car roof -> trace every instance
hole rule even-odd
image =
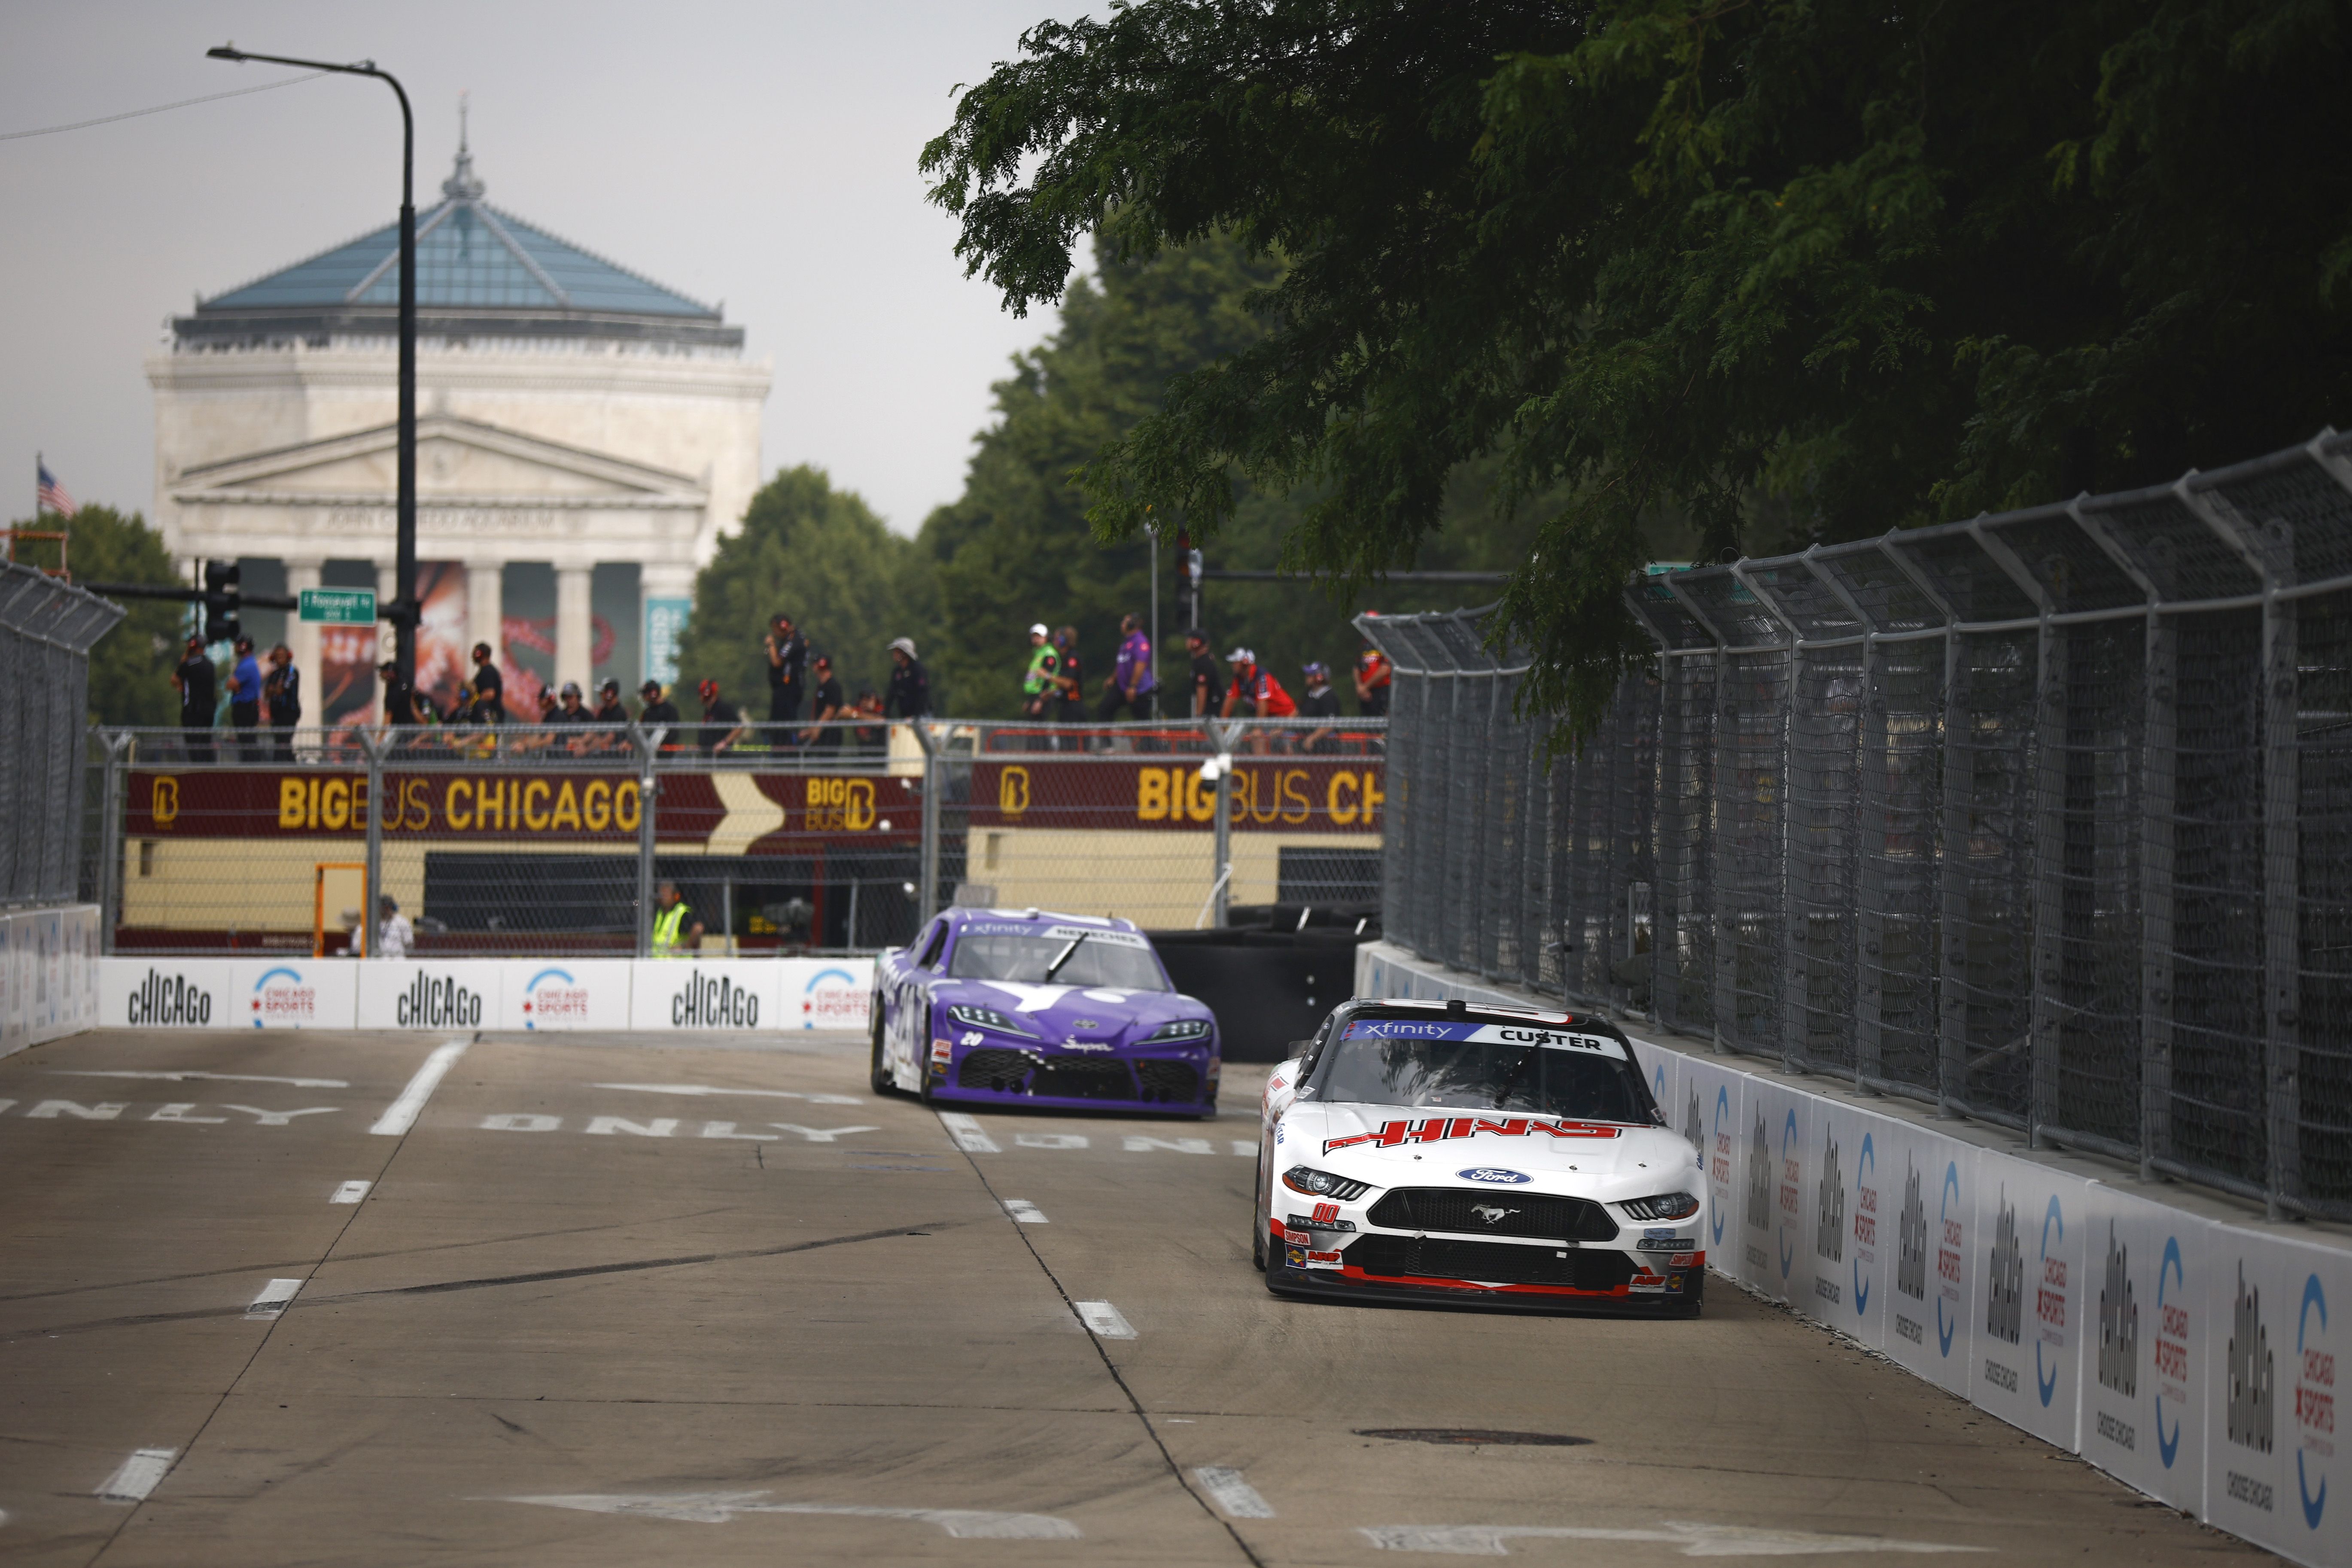
[[[1604,1030],[1612,1034],[1622,1033],[1613,1023],[1598,1016],[1559,1009],[1548,1009],[1502,1004],[1409,998],[1358,998],[1350,1004],[1350,1017],[1376,1010],[1401,1016],[1451,1016],[1456,1001],[1461,1001],[1461,1016],[1506,1022],[1534,1020],[1559,1027]]]
[[[1125,932],[1137,932],[1140,929],[1131,920],[1115,916],[1097,916],[1061,913],[1031,907],[1013,909],[958,905],[945,912],[950,919],[959,923],[980,919],[1007,922],[1029,921],[1043,925],[1077,925]]]

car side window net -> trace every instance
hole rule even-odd
[[[928,969],[934,969],[938,967],[948,935],[948,928],[942,922],[937,927],[928,946],[919,961],[919,967]]]
[[[1164,991],[1171,988],[1149,948],[1089,941],[1081,943],[1064,958],[1068,938],[1038,935],[977,934],[967,932],[957,944],[950,972],[951,977],[1000,980],[1027,984],[1048,984],[1047,972],[1058,956],[1064,959],[1049,983],[1132,991]]]

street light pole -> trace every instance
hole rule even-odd
[[[416,592],[415,221],[413,183],[414,127],[410,101],[399,81],[371,60],[344,64],[253,53],[226,45],[207,50],[207,57],[237,62],[255,60],[328,72],[372,77],[385,82],[397,96],[404,121],[403,190],[399,227],[399,298],[397,394],[397,479],[394,601],[382,612],[394,622],[398,679],[413,687],[415,666]]]

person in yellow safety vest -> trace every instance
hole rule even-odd
[[[1031,717],[1052,717],[1052,706],[1057,704],[1062,694],[1059,682],[1060,659],[1047,629],[1042,622],[1030,627],[1031,656],[1024,679],[1024,716]]]
[[[661,882],[657,893],[658,907],[653,925],[652,955],[657,958],[686,956],[698,948],[706,929],[671,881]]]

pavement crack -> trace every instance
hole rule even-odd
[[[318,1297],[313,1304],[370,1297],[432,1294],[787,1255],[894,1237],[925,1235],[929,1231],[901,1225],[870,1231],[763,1248],[737,1249],[444,1281]],[[921,1224],[936,1228],[960,1222],[934,1221]]]
[[[1089,1330],[1087,1338],[1168,1469],[1171,1477],[1213,1522],[1222,1528],[1253,1568],[1266,1568],[1263,1561],[1234,1524],[1203,1497],[1169,1450],[1166,1443],[1098,1336]],[[1072,1297],[1040,1252],[1025,1227],[1011,1219],[1003,1198],[980,1166],[971,1151],[957,1146],[993,1204],[996,1210],[1027,1250],[1074,1318],[1083,1323]]]

